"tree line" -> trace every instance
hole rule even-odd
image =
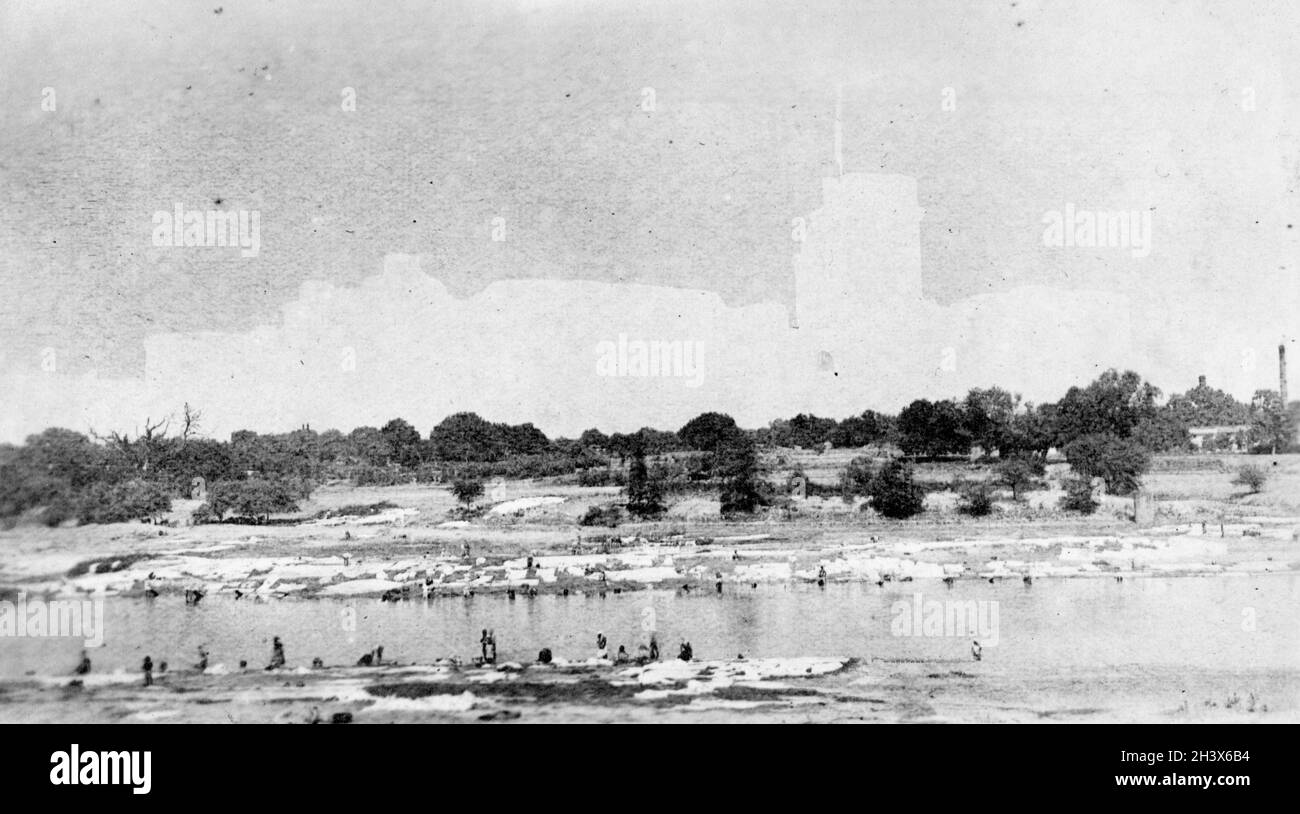
[[[870,410],[841,420],[802,414],[755,429],[741,429],[730,416],[712,411],[699,415],[675,431],[647,427],[633,433],[606,433],[592,427],[573,439],[551,438],[531,424],[493,423],[469,411],[447,416],[425,435],[402,418],[350,431],[301,429],[273,435],[240,430],[224,441],[201,437],[201,414],[185,405],[179,421],[147,421],[137,433],[86,434],[54,427],[28,437],[22,445],[0,444],[0,518],[10,522],[28,512],[51,526],[72,519],[85,523],[157,518],[169,511],[172,498],[203,496],[196,521],[264,520],[272,514],[292,511],[320,483],[346,478],[360,485],[424,482],[481,481],[488,478],[575,477],[584,485],[623,485],[639,515],[652,516],[666,492],[692,485],[717,489],[726,513],[748,513],[764,502],[758,453],[766,448],[799,447],[804,449],[890,447],[909,457],[965,456],[977,449],[1006,461],[1042,461],[1051,447],[1062,450],[1077,470],[1105,478],[1121,490],[1131,488],[1151,454],[1189,449],[1191,425],[1249,424],[1244,442],[1254,452],[1271,452],[1295,449],[1296,403],[1283,406],[1276,391],[1258,391],[1249,406],[1202,384],[1161,404],[1161,392],[1134,372],[1109,370],[1084,387],[1072,387],[1059,401],[1034,405],[1001,388],[973,389],[962,399],[912,401],[895,416]]]

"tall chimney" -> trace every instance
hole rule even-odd
[[[1288,402],[1288,397],[1286,371],[1286,365],[1285,344],[1279,344],[1278,348],[1279,358],[1279,390],[1282,403],[1284,410]]]
[[[1206,376],[1201,374],[1198,378],[1198,388],[1206,388]]]

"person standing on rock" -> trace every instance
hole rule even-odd
[[[494,629],[488,631],[488,663],[495,664],[497,660],[497,646]]]
[[[81,652],[81,658],[79,663],[74,672],[78,675],[84,675],[90,673],[91,669],[91,660],[89,659],[87,651],[83,649]]]
[[[142,665],[142,670],[144,674],[144,687],[150,687],[153,683],[152,670],[153,672],[153,662],[150,656],[146,655],[143,660]]]
[[[596,646],[597,650],[596,657],[599,659],[608,659],[607,640],[603,632],[598,632],[596,639]]]
[[[488,657],[488,646],[489,638],[487,629],[482,629],[480,641],[481,653],[481,659],[483,663],[487,663]]]
[[[660,657],[660,652],[656,637],[652,632],[649,645],[649,657],[651,661],[658,661]]]
[[[982,647],[978,641],[973,641],[971,652],[974,660],[979,662],[982,658]]]

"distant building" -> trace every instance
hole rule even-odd
[[[1247,436],[1252,426],[1248,424],[1232,425],[1190,427],[1188,430],[1193,448],[1197,451],[1215,451],[1242,452],[1246,450],[1248,445]]]

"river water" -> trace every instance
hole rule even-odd
[[[971,640],[980,639],[984,665],[1011,675],[1105,668],[1181,668],[1189,672],[1243,667],[1300,671],[1300,574],[1244,576],[1042,579],[1029,586],[1017,581],[959,581],[950,588],[934,580],[878,585],[868,583],[724,585],[721,596],[711,590],[685,593],[664,590],[509,599],[496,595],[386,603],[374,599],[257,601],[211,596],[190,608],[179,597],[107,598],[103,605],[104,644],[89,651],[96,671],[136,670],[145,654],[174,668],[192,665],[202,644],[210,650],[210,664],[264,666],[270,657],[272,636],[282,637],[289,667],[306,666],[317,656],[328,665],[350,664],[375,645],[384,645],[386,661],[425,663],[450,655],[466,659],[478,655],[480,630],[495,630],[499,661],[532,661],[542,646],[571,661],[594,657],[596,632],[604,631],[612,654],[622,643],[632,654],[654,629],[665,656],[675,656],[680,639],[691,641],[696,658],[829,656],[898,661],[971,662]],[[0,637],[0,678],[69,673],[84,646],[80,638]],[[922,624],[911,618],[919,606]]]

